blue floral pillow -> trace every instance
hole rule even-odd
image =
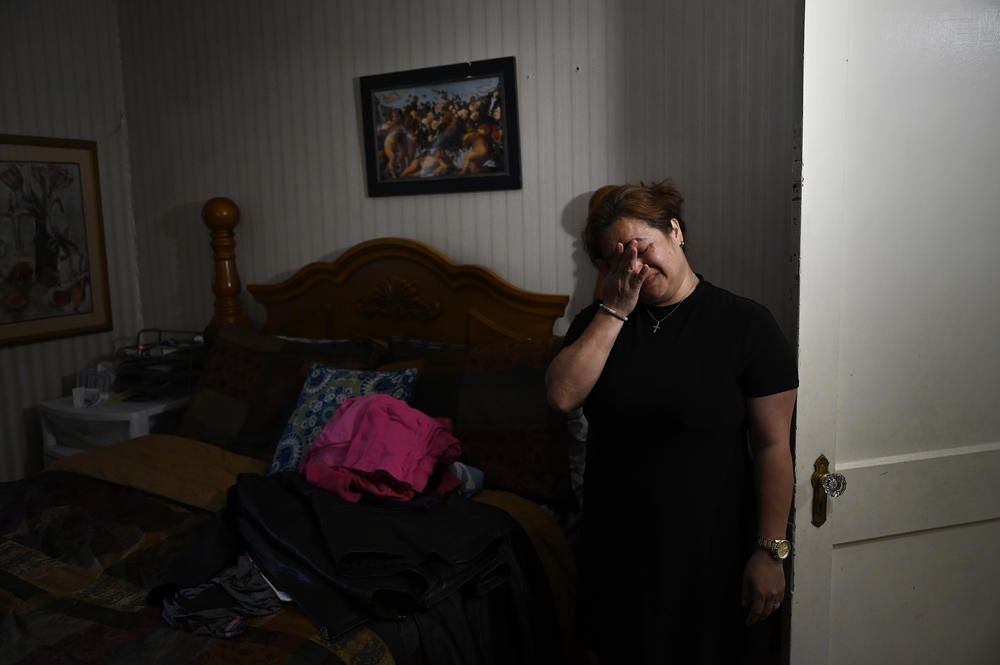
[[[351,397],[375,394],[386,394],[404,401],[409,401],[412,397],[418,373],[416,367],[391,371],[370,371],[343,369],[317,364],[312,367],[302,389],[296,406],[279,441],[269,468],[271,474],[298,468],[309,447],[344,401]]]

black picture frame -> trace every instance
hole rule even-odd
[[[458,192],[520,189],[522,185],[516,86],[516,62],[513,56],[360,77],[360,92],[368,195],[372,197]]]

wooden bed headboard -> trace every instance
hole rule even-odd
[[[277,285],[248,285],[249,292],[267,311],[263,332],[318,339],[335,339],[363,336],[382,338],[398,336],[465,344],[544,337],[552,334],[553,324],[564,312],[569,296],[533,293],[516,287],[485,267],[456,264],[443,254],[421,242],[400,238],[382,238],[359,243],[333,261],[308,264]],[[235,229],[239,219],[239,209],[230,199],[216,198],[206,202],[201,215],[211,231],[216,272],[213,287],[216,298],[214,319],[250,327],[239,301],[240,281],[235,261]]]

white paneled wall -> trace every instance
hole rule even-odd
[[[289,2],[189,1],[122,3],[121,12],[124,69],[131,130],[131,147],[145,312],[151,325],[200,327],[211,313],[207,236],[198,216],[201,203],[211,196],[226,195],[237,201],[244,215],[236,242],[243,283],[271,281],[306,262],[335,256],[354,243],[377,236],[405,236],[430,243],[459,262],[484,264],[523,288],[563,293],[574,291],[580,257],[572,252],[587,195],[595,188],[625,173],[624,11],[619,3],[594,0],[583,2],[490,1],[391,2],[296,0]],[[517,58],[524,189],[516,191],[379,198],[366,197],[357,94],[359,76],[511,55]]]
[[[0,133],[93,140],[97,144],[114,332],[65,338],[33,344],[0,348],[0,481],[16,478],[41,467],[41,455],[38,447],[36,403],[61,395],[62,377],[72,375],[91,359],[112,352],[114,336],[131,335],[140,326],[139,293],[135,275],[135,241],[128,178],[127,139],[115,4],[112,0],[97,0],[85,3],[65,1],[17,2],[2,0],[0,4],[0,61],[4,62],[5,81],[0,100]]]
[[[798,199],[800,179],[798,136],[801,128],[802,2],[793,0],[769,0],[751,3],[728,0],[683,1],[641,0],[627,4],[625,30],[631,46],[624,51],[629,120],[624,139],[627,147],[627,181],[655,180],[670,175],[686,197],[687,248],[694,269],[716,284],[767,304],[789,336],[795,336],[798,294]]]
[[[241,206],[236,255],[244,284],[274,281],[306,262],[334,257],[360,240],[393,234],[428,242],[459,262],[484,264],[523,289],[571,294],[570,317],[590,300],[595,275],[578,242],[587,200],[596,186],[673,176],[687,196],[692,261],[708,279],[770,305],[787,331],[794,332],[797,285],[796,135],[801,107],[801,0],[597,0],[129,0],[86,3],[64,0],[0,1],[0,53],[9,54],[18,94],[0,96],[0,131],[95,139],[99,145],[116,335],[131,335],[141,326],[194,329],[203,327],[212,311],[210,247],[199,209],[209,197],[227,195]],[[515,191],[376,198],[366,197],[357,94],[359,76],[510,55],[516,56],[524,187]],[[26,467],[23,409],[58,392],[60,378],[109,347],[110,334],[2,349],[0,477],[19,476]]]
[[[151,325],[199,327],[210,313],[208,248],[198,214],[202,201],[220,193],[234,198],[244,211],[237,249],[244,283],[271,281],[308,261],[332,257],[358,241],[387,234],[426,240],[458,261],[485,264],[523,288],[574,294],[570,314],[586,304],[594,275],[577,242],[586,199],[595,187],[612,182],[673,176],[688,195],[692,258],[710,280],[766,302],[791,334],[795,317],[795,137],[800,115],[800,1],[774,0],[753,5],[729,0],[661,0],[368,2],[364,0],[122,2],[121,9],[125,79],[132,130],[131,147],[145,312]],[[508,55],[517,56],[524,188],[518,191],[370,199],[366,197],[356,84],[359,76]]]

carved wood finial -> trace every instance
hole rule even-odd
[[[439,315],[441,305],[437,302],[426,302],[420,299],[417,289],[404,279],[397,276],[392,276],[375,287],[368,297],[357,299],[358,311],[370,318],[381,318],[395,320],[411,320],[429,321]]]
[[[211,242],[216,269],[212,289],[216,296],[213,321],[220,321],[249,329],[251,325],[249,320],[243,312],[239,296],[241,284],[235,260],[235,238],[234,229],[238,225],[240,214],[238,206],[230,199],[222,197],[215,197],[206,202],[202,209],[202,219],[211,231]]]

